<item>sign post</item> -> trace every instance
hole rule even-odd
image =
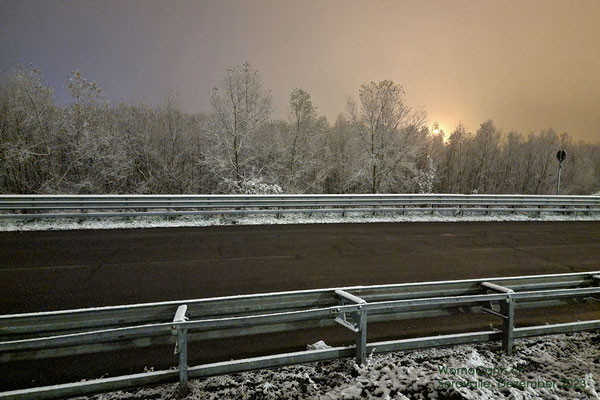
[[[560,195],[560,182],[562,166],[563,161],[566,159],[566,151],[562,149],[560,150],[559,150],[557,154],[557,158],[559,162],[558,176],[557,183],[557,195]]]

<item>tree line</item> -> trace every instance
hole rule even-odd
[[[573,141],[567,133],[558,134],[552,129],[526,135],[514,131],[502,132],[488,119],[473,133],[461,123],[450,133],[443,132],[436,123],[429,129],[425,109],[408,105],[403,87],[389,80],[366,83],[359,88],[357,96],[349,99],[345,110],[332,123],[320,114],[309,93],[300,87],[291,91],[286,120],[273,119],[272,95],[263,85],[260,73],[247,63],[225,71],[221,82],[210,93],[211,113],[188,114],[182,111],[176,93],[168,90],[159,105],[151,106],[138,100],[111,105],[95,82],[87,80],[77,70],[68,76],[66,86],[70,100],[60,105],[38,69],[19,66],[5,73],[0,80],[0,192],[19,194],[52,193],[94,194],[109,193],[419,193],[502,193],[551,194],[555,192],[557,173],[556,152],[562,148],[569,154],[563,168],[561,190],[562,194],[588,194],[600,191],[600,145]]]

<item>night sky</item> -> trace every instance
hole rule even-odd
[[[437,120],[448,133],[461,120],[473,131],[489,117],[504,131],[515,130],[527,133],[550,127],[587,141],[600,142],[600,0],[438,1],[284,1],[53,1],[0,1],[0,70],[5,71],[19,63],[39,66],[60,99],[66,100],[65,76],[77,67],[85,77],[97,82],[111,101],[141,99],[157,104],[167,88],[175,89],[186,112],[207,112],[210,89],[218,84],[225,69],[248,61],[263,74],[264,86],[272,90],[276,118],[285,118],[290,90],[299,86],[309,91],[321,111],[331,120],[344,111],[348,95],[356,96],[361,83],[390,79],[404,86],[409,104],[426,107],[430,124]]]

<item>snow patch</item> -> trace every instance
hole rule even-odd
[[[367,365],[357,366],[352,359],[337,360],[195,380],[190,381],[191,392],[186,399],[314,399],[327,400],[350,399],[533,399],[600,399],[598,392],[600,388],[600,332],[591,332],[515,340],[514,355],[507,356],[502,352],[498,343],[488,343],[368,356]],[[172,384],[98,395],[85,399],[104,400],[127,399],[169,399],[177,397],[178,384]],[[551,388],[538,386],[512,387],[500,384],[507,381],[527,382],[552,381],[559,385]],[[586,382],[578,386],[560,385],[569,378]],[[491,387],[469,387],[469,382],[488,381]],[[450,368],[472,368],[471,373],[458,373]]]
[[[316,343],[307,345],[307,350],[319,350],[331,348],[332,347],[328,345],[323,341],[321,340],[317,342]]]
[[[349,213],[343,217],[340,213],[320,214],[291,214],[279,216],[267,214],[260,214],[244,216],[214,216],[206,217],[202,216],[128,217],[111,217],[90,219],[62,218],[54,220],[23,221],[17,220],[0,220],[0,231],[34,231],[57,230],[102,229],[155,228],[248,225],[312,224],[341,223],[376,223],[451,222],[504,222],[527,221],[600,221],[600,213],[589,215],[567,215],[548,213],[544,213],[540,216],[534,216],[523,214],[499,214],[483,215],[464,211],[464,215],[458,216],[436,212],[424,214],[420,213],[401,215],[394,213]]]

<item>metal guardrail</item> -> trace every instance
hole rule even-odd
[[[0,362],[6,363],[17,360],[30,360],[169,344],[174,344],[179,358],[179,369],[158,371],[59,385],[26,389],[0,393],[0,399],[36,399],[75,396],[169,382],[179,381],[183,392],[187,389],[187,379],[309,362],[356,356],[357,363],[364,363],[367,354],[424,348],[429,347],[502,340],[504,352],[511,354],[514,338],[600,329],[600,320],[596,320],[528,327],[514,327],[515,310],[534,307],[549,307],[576,301],[600,300],[600,271],[593,272],[370,286],[359,286],[166,302],[0,316]],[[188,342],[226,337],[243,337],[259,334],[338,325],[355,333],[356,345],[265,356],[189,367],[187,362]],[[461,313],[488,313],[503,319],[502,331],[496,330],[367,343],[367,323],[407,319],[454,315]]]
[[[532,195],[471,195],[449,194],[370,194],[330,195],[325,195],[0,195],[0,218],[23,219],[33,219],[67,217],[85,218],[121,216],[125,217],[140,216],[253,214],[318,213],[383,212],[403,213],[412,212],[446,212],[461,213],[465,211],[477,213],[544,212],[567,213],[581,212],[585,213],[600,212],[600,196],[554,196]]]

